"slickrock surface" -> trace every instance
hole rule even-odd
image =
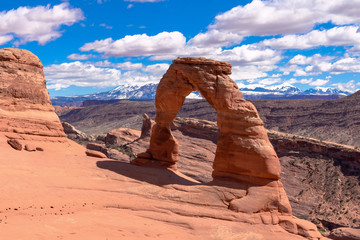
[[[279,155],[282,167],[282,181],[292,207],[294,216],[313,221],[322,229],[327,228],[331,229],[343,226],[359,227],[360,207],[360,191],[359,180],[360,164],[352,156],[358,155],[360,151],[353,147],[336,144],[273,131],[268,131],[269,138]],[[219,130],[215,122],[189,118],[176,118],[173,122],[171,127],[174,137],[179,140],[179,156],[178,169],[183,173],[201,182],[208,182],[212,180],[211,175],[212,165],[215,154],[216,144],[214,140],[218,137]],[[148,142],[141,139],[129,145],[133,150],[135,154],[143,152],[148,146]]]
[[[84,148],[70,141],[64,148],[58,149],[59,143],[48,143],[44,146],[49,151],[35,152],[17,151],[8,147],[4,138],[0,136],[0,152],[6,152],[6,158],[0,158],[0,181],[2,185],[0,207],[0,239],[110,239],[217,239],[253,239],[276,240],[281,239],[294,240],[307,239],[299,235],[292,234],[284,230],[277,222],[282,221],[285,225],[289,219],[280,219],[269,213],[247,214],[234,212],[228,209],[229,198],[245,195],[244,191],[237,188],[237,184],[200,184],[178,172],[164,169],[146,168],[132,165],[119,161],[105,160],[84,156]],[[297,227],[300,233],[306,226]]]
[[[66,141],[65,135],[59,119],[55,113],[50,101],[50,98],[46,88],[46,83],[43,71],[43,66],[38,58],[33,54],[26,50],[5,48],[7,49],[0,49],[0,133],[4,134],[9,138],[23,141],[34,140],[59,141]]]

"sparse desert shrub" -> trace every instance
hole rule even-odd
[[[106,146],[108,148],[114,149],[120,151],[118,152],[122,152],[124,154],[128,155],[130,158],[131,159],[135,158],[135,156],[131,148],[132,147],[129,147],[125,145],[120,145],[122,146],[110,144],[107,143]]]

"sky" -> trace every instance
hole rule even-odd
[[[230,77],[241,87],[292,85],[304,90],[317,87],[336,88],[343,91],[354,92],[360,89],[360,0],[254,0],[250,1],[222,0],[72,0],[63,1],[17,0],[15,1],[2,1],[0,9],[0,48],[13,47],[27,49],[39,57],[43,64],[49,92],[51,96],[68,96],[107,91],[121,85],[142,85],[150,83],[158,83],[174,58],[199,56],[232,63],[233,69]]]

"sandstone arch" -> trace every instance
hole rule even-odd
[[[213,177],[229,177],[244,180],[256,181],[267,180],[276,180],[280,179],[281,168],[278,158],[268,138],[262,122],[253,104],[243,99],[242,95],[234,81],[228,76],[231,72],[231,64],[203,58],[177,58],[173,63],[160,81],[156,92],[155,103],[157,111],[156,116],[156,123],[152,130],[150,145],[147,157],[161,165],[173,168],[178,160],[178,145],[170,130],[169,126],[182,106],[186,96],[193,91],[199,91],[217,112],[217,121],[220,131],[216,153],[213,166]],[[138,159],[132,162],[139,164],[146,159]]]

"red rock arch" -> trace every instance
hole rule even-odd
[[[139,165],[145,161],[155,161],[162,166],[175,167],[178,160],[178,144],[171,132],[169,125],[173,121],[187,96],[193,91],[199,91],[217,112],[217,121],[220,131],[216,153],[213,166],[213,177],[229,177],[244,180],[264,179],[275,180],[280,178],[281,169],[279,160],[268,138],[262,122],[253,104],[243,99],[242,95],[234,81],[228,76],[231,72],[231,64],[203,58],[177,58],[173,63],[160,81],[156,92],[155,103],[157,111],[156,116],[156,123],[152,130],[149,149],[147,151],[151,160],[137,158],[132,162]]]

